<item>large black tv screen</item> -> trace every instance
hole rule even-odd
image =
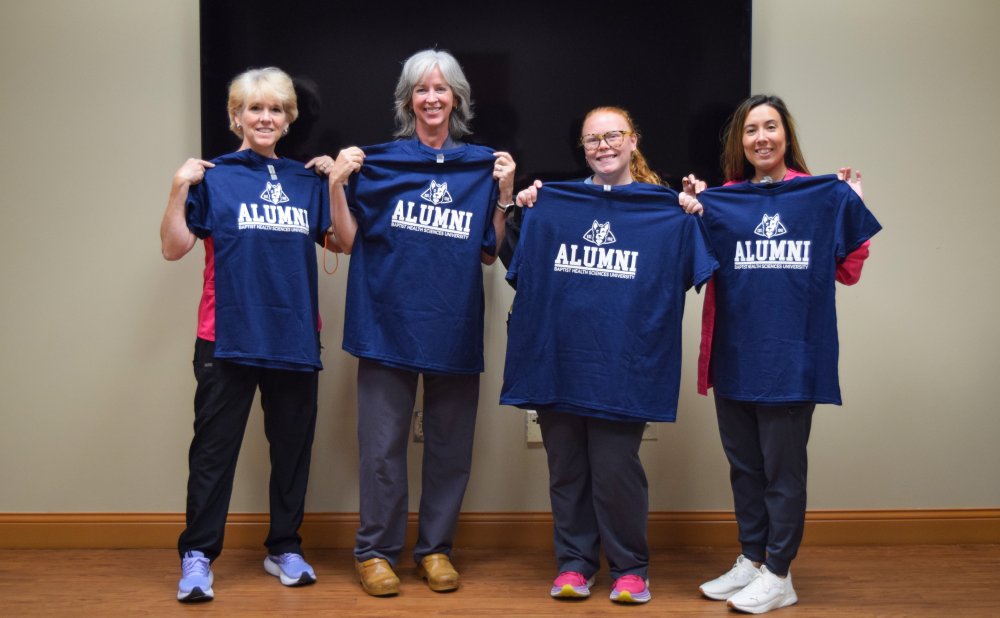
[[[630,111],[642,134],[640,147],[653,167],[677,189],[679,177],[691,171],[718,184],[720,131],[731,110],[750,93],[751,0],[713,0],[606,3],[599,10],[589,3],[510,0],[495,2],[437,0],[430,2],[285,0],[202,0],[200,4],[202,156],[210,158],[233,150],[239,145],[228,130],[225,106],[229,80],[250,67],[278,66],[295,78],[301,114],[277,149],[280,155],[304,160],[323,153],[334,155],[344,146],[375,144],[393,139],[393,92],[403,61],[415,51],[433,47],[453,53],[462,65],[471,84],[476,113],[469,141],[511,151],[518,163],[517,189],[532,178],[557,180],[584,176],[586,168],[577,140],[583,115],[597,105],[619,105]]]

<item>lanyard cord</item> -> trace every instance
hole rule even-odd
[[[328,246],[330,234],[324,234],[323,255],[323,267],[325,274],[332,275],[336,273],[339,267],[339,255],[334,252],[335,260],[335,265],[332,271],[328,269],[327,264]]]

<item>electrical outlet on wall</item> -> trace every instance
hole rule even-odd
[[[413,427],[413,438],[414,442],[421,443],[424,441],[423,424],[423,416],[421,410],[414,410]]]
[[[525,410],[525,437],[527,445],[542,445],[542,440],[541,429],[538,420],[537,412],[533,410]]]

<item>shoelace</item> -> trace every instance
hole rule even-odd
[[[765,577],[763,573],[758,572],[751,581],[748,587],[753,586],[752,592],[765,594],[769,592],[772,586],[769,578]]]
[[[634,575],[628,574],[630,575],[624,575],[617,581],[623,584],[631,582],[635,582],[640,588],[640,590],[645,588],[645,582],[640,576]],[[617,584],[615,587],[618,588]]]
[[[297,559],[301,559],[299,555],[294,553],[284,553],[276,556],[272,556],[272,558],[276,558],[276,562],[280,564],[286,564],[291,561]]]
[[[182,562],[182,569],[184,577],[194,574],[205,576],[207,576],[210,570],[210,562],[207,558],[192,556],[190,557],[186,557]]]
[[[738,572],[743,569],[743,563],[746,559],[741,555],[734,564],[730,571],[723,575],[723,579],[736,579]]]
[[[562,572],[557,576],[556,580],[560,580],[565,576],[573,578],[573,582],[563,582],[563,586],[564,584],[569,583],[576,586],[588,584],[586,578],[576,572],[566,571],[567,572]]]
[[[740,564],[737,562],[728,572],[723,575],[723,579],[731,580],[736,578],[738,573],[740,569]]]

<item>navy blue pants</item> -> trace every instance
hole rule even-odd
[[[815,402],[764,405],[731,400],[716,396],[715,401],[722,444],[730,464],[730,477],[743,556],[753,561],[765,563],[770,571],[780,576],[786,575],[800,545],[804,528],[807,491],[807,446]]]
[[[189,451],[189,474],[187,490],[186,527],[178,539],[179,554],[194,550],[201,551],[212,561],[222,552],[224,532],[238,456],[255,393],[260,389],[266,436],[269,442],[271,470],[269,487],[270,525],[265,544],[270,554],[302,553],[298,531],[302,522],[317,412],[318,372],[271,369],[238,364],[214,358],[214,342],[198,338],[196,342],[193,365],[196,380],[194,435]]]
[[[408,511],[407,451],[419,373],[361,358],[358,367],[358,414],[360,514],[361,524],[356,536],[355,556],[360,562],[380,556],[395,566],[404,546]],[[480,374],[424,374],[423,431],[424,435],[418,536],[414,551],[415,562],[432,553],[451,554],[455,529],[471,470],[473,442],[479,395]]]
[[[649,558],[647,534],[648,506],[647,480],[638,454],[645,422],[621,422],[556,411],[539,411],[538,416],[547,455],[550,479],[550,497],[553,516],[555,549],[559,572],[576,571],[589,578],[600,569],[600,551],[603,547],[613,579],[630,573],[647,579]]]

